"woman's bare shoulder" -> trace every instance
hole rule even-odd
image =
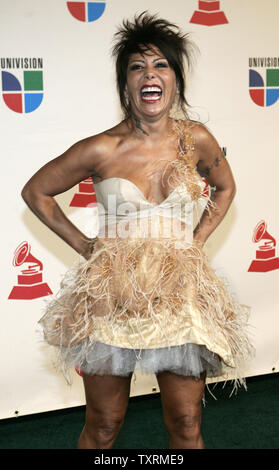
[[[104,154],[104,152],[111,150],[113,146],[117,145],[117,132],[114,130],[118,127],[116,125],[114,128],[108,129],[96,134],[92,135],[81,140],[74,145],[85,146],[89,152],[90,150],[96,154],[100,153]]]
[[[187,121],[187,126],[192,134],[194,138],[195,142],[195,147],[196,151],[199,155],[200,159],[211,157],[214,153],[214,155],[221,151],[219,144],[216,139],[212,132],[209,130],[207,126],[199,122],[195,121]]]
[[[89,153],[93,152],[95,157],[100,156],[103,158],[111,153],[116,150],[120,143],[125,137],[125,127],[122,122],[112,127],[97,134],[87,137],[78,143],[84,145],[87,149]]]
[[[215,138],[206,125],[198,121],[189,120],[185,121],[185,123],[186,128],[191,132],[194,137],[197,144],[202,144],[206,143],[212,139],[213,138]]]

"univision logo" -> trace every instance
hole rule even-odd
[[[279,63],[279,58],[273,57],[266,57],[262,58],[249,58],[249,93],[253,102],[259,106],[266,107],[270,106],[276,103],[279,97],[279,68],[277,68]],[[260,71],[254,69],[260,67]]]
[[[101,1],[93,2],[76,2],[68,1],[67,6],[69,11],[73,17],[80,21],[86,22],[90,22],[98,20],[103,14],[105,9],[106,3]]]
[[[3,99],[8,108],[17,113],[29,113],[34,111],[41,105],[43,98],[43,58],[1,58],[2,92]],[[2,69],[13,69],[13,73],[9,71]]]

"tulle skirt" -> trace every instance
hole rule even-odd
[[[70,366],[76,368],[81,372],[88,374],[127,376],[137,371],[143,374],[157,374],[164,371],[169,371],[177,374],[191,376],[199,379],[204,371],[207,377],[216,377],[222,375],[223,372],[221,360],[219,356],[211,352],[203,345],[199,345],[191,343],[182,345],[162,348],[144,349],[131,349],[112,346],[96,341],[90,346],[90,340],[87,340],[82,344],[77,345],[71,348],[71,352],[62,350],[62,359],[65,351],[65,358]],[[80,365],[79,357],[84,357]],[[86,351],[84,356],[82,349]]]
[[[89,260],[81,260],[67,271],[63,277],[58,293],[47,301],[45,312],[39,323],[43,328],[45,340],[56,349],[59,365],[68,381],[68,368],[73,367],[90,374],[128,375],[137,370],[147,374],[151,374],[166,370],[199,378],[202,371],[206,371],[209,378],[227,374],[236,381],[245,382],[245,365],[254,353],[248,334],[249,307],[241,304],[229,291],[223,280],[216,276],[203,250],[196,244],[178,248],[175,239],[99,239],[96,243],[93,253]]]

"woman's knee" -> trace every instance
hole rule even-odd
[[[165,421],[167,430],[168,430],[169,434],[178,437],[191,440],[196,438],[200,435],[201,421],[201,406],[189,407],[186,412],[172,417],[169,416]]]
[[[124,417],[122,416],[118,416],[120,417],[115,417],[105,418],[96,423],[95,427],[96,431],[96,432],[100,437],[107,438],[115,437],[118,433],[120,430],[122,426],[124,421]]]
[[[95,441],[98,445],[107,445],[116,438],[124,422],[124,416],[122,415],[109,416],[103,415],[104,416],[96,415],[95,418],[88,420],[86,420],[85,429],[86,434]]]

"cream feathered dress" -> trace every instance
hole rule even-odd
[[[206,210],[216,210],[205,190],[205,184],[192,163],[194,140],[190,130],[190,121],[175,120],[174,128],[178,135],[178,153],[176,159],[166,163],[164,171],[168,173],[168,183],[172,189],[169,195],[161,204],[153,204],[146,199],[139,188],[132,181],[122,178],[109,178],[94,184],[99,210],[99,231],[92,255],[89,260],[80,260],[67,271],[62,279],[59,292],[47,302],[43,316],[40,321],[46,341],[55,347],[65,375],[69,366],[87,373],[127,375],[137,369],[150,374],[166,370],[198,378],[205,369],[208,377],[216,377],[228,373],[234,378],[235,384],[244,383],[243,366],[254,353],[247,333],[249,308],[239,303],[229,291],[224,282],[216,276],[202,248],[192,240],[196,213],[206,206]]]

